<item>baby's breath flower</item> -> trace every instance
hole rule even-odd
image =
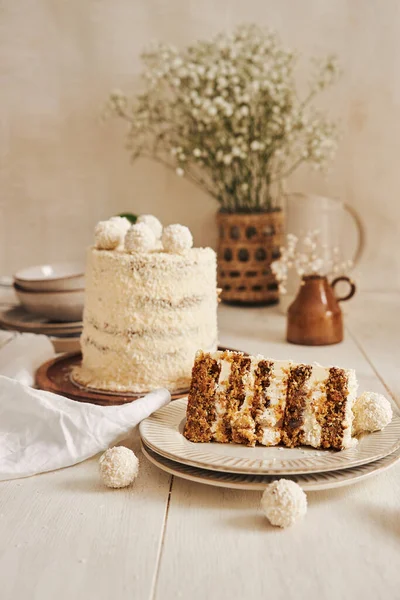
[[[255,140],[251,142],[250,146],[251,150],[256,151],[260,150],[262,146],[260,142],[257,140]]]
[[[345,274],[352,266],[352,262],[347,260],[343,261],[340,257],[340,250],[336,247],[331,248],[326,244],[322,243],[320,236],[319,231],[310,231],[301,239],[292,234],[288,234],[286,238],[287,241],[286,246],[280,249],[281,254],[280,259],[272,263],[271,267],[279,283],[285,285],[290,270],[294,269],[299,276],[316,275],[330,277],[339,273]]]
[[[143,53],[143,92],[131,100],[118,90],[110,94],[107,110],[129,122],[127,145],[134,159],[141,156],[153,156],[175,170],[178,175],[192,178],[229,210],[264,210],[271,208],[271,186],[282,180],[302,162],[321,170],[336,151],[335,132],[333,125],[314,112],[311,103],[316,94],[336,80],[338,69],[335,61],[331,56],[318,63],[305,100],[297,95],[294,76],[295,54],[281,44],[276,34],[256,25],[240,25],[232,32],[219,34],[210,41],[198,41],[181,50],[167,44],[155,44]],[[290,246],[286,255],[287,265],[294,264],[293,250]],[[313,259],[313,269],[319,264]]]

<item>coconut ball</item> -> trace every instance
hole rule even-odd
[[[121,229],[121,233],[122,231],[124,235],[125,236],[131,225],[131,222],[125,217],[118,216],[114,216],[109,219],[109,221],[113,222],[118,224]]]
[[[284,528],[293,524],[305,515],[307,510],[307,499],[306,495],[300,486],[291,480],[280,479],[269,484],[263,493],[261,501],[261,507],[265,515],[272,525],[278,526]]]
[[[125,250],[130,253],[137,252],[148,252],[155,249],[157,240],[151,228],[144,223],[136,223],[130,227],[125,237]]]
[[[137,223],[144,223],[150,227],[158,241],[161,237],[163,228],[161,223],[155,216],[148,214],[143,214],[145,215],[140,215],[137,220]]]
[[[112,250],[123,244],[126,232],[129,228],[129,222],[125,219],[119,217],[97,223],[95,229],[95,245],[97,249]]]
[[[391,404],[383,395],[372,392],[363,392],[357,399],[353,407],[353,412],[354,416],[353,427],[354,434],[359,434],[363,432],[372,432],[382,430],[391,422],[393,414]]]
[[[173,224],[164,228],[162,235],[162,241],[163,247],[166,252],[178,254],[183,254],[193,246],[193,239],[190,230],[185,226],[178,224]]]
[[[122,488],[130,485],[138,475],[139,462],[134,452],[127,448],[122,446],[118,446],[106,450],[99,460],[100,475],[103,482],[107,487],[116,488]]]

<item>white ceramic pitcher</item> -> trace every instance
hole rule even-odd
[[[285,212],[285,232],[295,234],[298,238],[303,238],[308,232],[318,230],[322,244],[327,246],[328,250],[335,247],[339,248],[344,260],[352,260],[354,267],[358,263],[363,252],[365,235],[361,220],[354,208],[337,199],[317,195],[298,193],[292,193],[285,196],[284,202]],[[280,308],[284,313],[296,295],[300,280],[296,273],[292,272],[289,276],[286,287],[288,292],[281,297]]]

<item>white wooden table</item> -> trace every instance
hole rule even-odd
[[[141,454],[137,432],[129,442],[140,458],[140,476],[133,487],[123,490],[107,490],[99,484],[96,458],[75,467],[27,479],[0,484],[0,600],[146,600],[281,599],[339,599],[388,600],[400,598],[400,463],[389,471],[350,487],[323,492],[308,492],[309,510],[304,521],[288,530],[275,529],[268,524],[259,509],[260,493],[231,491],[189,482],[165,474],[149,463]],[[239,309],[222,306],[220,312],[220,340],[222,344],[274,357],[341,365],[356,368],[361,388],[382,392],[400,402],[400,294],[363,294],[348,306],[346,341],[340,345],[318,348],[290,346],[284,342],[285,319],[276,308]]]

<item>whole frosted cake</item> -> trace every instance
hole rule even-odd
[[[132,227],[117,218],[98,224],[96,231],[96,246],[89,249],[87,256],[85,307],[81,342],[83,358],[82,364],[73,374],[74,381],[87,387],[111,391],[141,393],[164,386],[173,392],[189,387],[193,361],[198,348],[213,352],[217,346],[217,317],[216,256],[211,248],[192,248],[192,236],[186,227],[176,224],[163,229],[155,217],[144,215]]]

